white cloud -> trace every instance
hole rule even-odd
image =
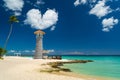
[[[44,4],[46,3],[41,0],[37,0],[34,6],[38,7],[43,4]]]
[[[20,16],[21,14],[22,13],[17,11],[13,13],[17,16]]]
[[[26,52],[27,53],[32,51],[29,50],[25,50],[22,52]]]
[[[80,5],[80,0],[76,0],[74,3],[75,7],[76,6]]]
[[[26,3],[31,4],[29,5],[33,6],[37,8],[40,8],[40,5],[42,5],[46,3],[42,0],[36,0],[36,2],[34,2],[34,3],[28,0],[26,0]]]
[[[112,17],[107,19],[105,18],[102,22],[103,27],[102,31],[107,32],[109,32],[114,26],[114,25],[118,24],[119,20],[118,22],[118,19],[115,19]]]
[[[82,4],[83,5],[89,3],[90,6],[94,6],[92,5],[97,1],[95,0],[77,0],[74,2],[74,6],[78,6]]]
[[[15,50],[11,50],[8,52],[12,53],[17,52]]]
[[[9,53],[16,53],[14,52],[21,53],[34,53],[36,51],[34,50],[9,50]]]
[[[103,28],[102,31],[107,32],[111,31],[108,29],[110,28]]]
[[[89,4],[90,8],[93,8],[94,7],[96,2],[98,1],[96,0],[89,0]]]
[[[55,30],[56,26],[52,26],[50,30],[52,31]]]
[[[86,4],[87,2],[87,0],[76,0],[74,3],[75,6],[77,6],[81,4]]]
[[[49,50],[46,50],[50,53],[51,52],[55,52],[55,50],[53,49]]]
[[[35,50],[32,50],[32,52],[35,52]]]
[[[30,2],[32,1],[26,0],[26,4],[27,3],[31,5],[32,5],[34,4]]]
[[[5,4],[3,5],[10,10],[14,11],[15,13],[19,11],[20,12],[21,12],[24,5],[24,1],[22,0],[3,0]],[[20,13],[19,12],[19,14],[20,14]]]
[[[15,11],[17,10],[20,11],[22,10],[24,3],[24,1],[22,0],[3,0],[5,3],[5,7],[7,7],[7,8],[12,10]]]
[[[112,12],[112,8],[111,10],[110,6],[106,6],[106,4],[105,6],[106,0],[101,0],[103,1],[98,1],[98,3],[90,10],[89,14],[91,14],[95,15],[100,18],[106,15],[111,12]]]
[[[79,3],[84,4],[88,1],[86,0],[80,0],[82,1]]]
[[[28,11],[26,21],[25,19],[24,23],[30,25],[32,28],[39,29],[43,30],[48,28],[56,24],[58,20],[58,14],[55,10],[49,9],[42,15],[40,11],[37,9],[32,9]]]
[[[84,53],[76,51],[74,52],[69,53],[69,54],[80,55],[84,54]]]
[[[40,8],[40,5],[42,5],[46,3],[41,0],[37,0],[35,3],[35,4],[32,5],[35,7]]]
[[[116,11],[120,11],[120,8],[119,7],[114,10]]]
[[[84,53],[82,52],[77,51],[74,51],[70,52],[61,52],[61,54],[66,55],[84,55]]]
[[[56,52],[52,49],[50,50],[43,50],[43,53],[47,53]]]

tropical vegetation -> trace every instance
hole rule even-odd
[[[13,27],[13,23],[19,22],[19,21],[16,16],[12,15],[14,16],[10,16],[9,18],[10,28],[9,33],[7,37],[6,41],[4,45],[4,48],[5,50],[9,39],[12,32]]]
[[[0,59],[3,59],[3,55],[8,52],[4,49],[2,48],[0,48]]]

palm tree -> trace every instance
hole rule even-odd
[[[0,59],[4,59],[2,58],[3,56],[7,51],[5,50],[6,49],[0,48]]]
[[[19,22],[19,21],[16,16],[12,15],[14,16],[10,16],[9,18],[10,26],[10,30],[5,43],[4,46],[4,48],[5,50],[9,39],[12,32],[13,27],[13,23],[18,22]]]

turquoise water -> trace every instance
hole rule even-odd
[[[79,63],[73,64],[65,64],[64,66],[70,69],[74,72],[80,74],[82,73],[83,74],[94,76],[102,77],[106,78],[104,77],[108,78],[106,77],[111,78],[115,78],[111,80],[120,80],[120,56],[63,56],[62,58],[64,59],[77,60],[75,59],[80,60],[94,60],[94,62],[91,62],[83,64]]]

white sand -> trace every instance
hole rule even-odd
[[[58,75],[46,73],[40,72],[40,69],[45,67],[47,66],[43,66],[40,64],[46,64],[44,63],[56,61],[57,60],[34,60],[26,58],[18,57],[5,57],[4,60],[0,60],[0,80],[86,80],[86,79],[71,77],[71,76]],[[88,78],[87,80],[90,80]]]

